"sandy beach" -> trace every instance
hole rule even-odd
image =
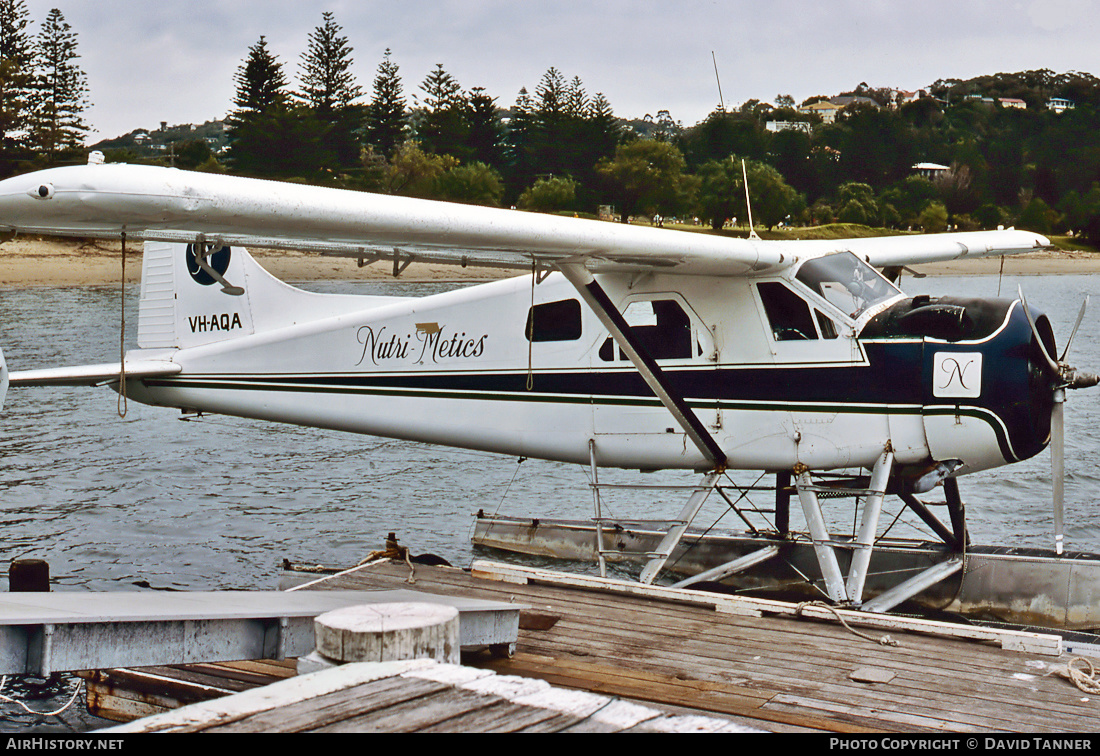
[[[0,287],[105,285],[119,282],[121,273],[121,245],[115,242],[18,237],[0,244]],[[393,266],[382,261],[359,269],[356,260],[292,251],[251,250],[258,261],[275,276],[290,283],[323,280],[377,280],[391,277]],[[1080,252],[1049,251],[1005,257],[1003,271],[1005,275],[1046,275],[1100,273],[1100,255]],[[484,280],[520,274],[498,269],[413,263],[400,275],[407,281]],[[914,266],[918,272],[934,275],[996,274],[1001,270],[1002,258],[985,258]],[[135,283],[140,281],[141,265],[141,244],[130,244],[127,251],[126,280]]]

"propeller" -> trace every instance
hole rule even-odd
[[[0,409],[2,409],[6,392],[8,387],[9,380],[8,376],[8,372],[2,350],[0,350]]]
[[[1064,528],[1064,418],[1065,390],[1091,387],[1100,382],[1100,376],[1073,368],[1065,360],[1072,342],[1083,320],[1089,301],[1087,294],[1080,309],[1074,326],[1060,358],[1056,361],[1050,354],[1031,313],[1021,287],[1017,287],[1022,307],[1051,377],[1053,394],[1053,403],[1051,411],[1050,433],[1052,488],[1056,554],[1063,554]]]

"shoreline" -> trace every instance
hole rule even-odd
[[[40,286],[85,286],[118,284],[121,272],[121,244],[94,240],[16,238],[0,244],[0,288],[18,288]],[[375,281],[392,279],[390,263],[380,262],[360,268],[356,260],[295,251],[257,249],[250,251],[258,262],[274,276],[288,283],[319,281]],[[1004,257],[1003,275],[1074,275],[1100,273],[1100,255],[1081,252],[1045,251]],[[524,275],[518,270],[412,263],[399,277],[406,282],[482,281]],[[913,271],[928,275],[997,275],[1003,268],[1000,256],[911,266]],[[131,245],[126,258],[126,283],[139,283],[141,274],[141,246]]]

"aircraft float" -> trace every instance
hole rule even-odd
[[[1051,444],[1057,483],[1061,480],[1064,390],[1094,385],[1098,377],[1074,369],[1057,353],[1050,321],[1023,300],[906,296],[891,280],[904,265],[1045,250],[1050,242],[1038,234],[1013,230],[822,241],[769,241],[702,234],[146,166],[93,163],[21,175],[0,182],[0,228],[16,232],[144,242],[137,348],[112,364],[8,372],[0,355],[0,402],[7,385],[105,385],[145,404],[352,432],[607,468],[695,470],[703,475],[677,523],[641,574],[652,582],[704,499],[729,469],[768,471],[801,502],[830,600],[860,607],[884,494],[897,493],[956,550],[966,545],[956,478],[1029,458]],[[270,276],[246,251],[247,246],[296,249],[390,264],[396,276],[412,261],[515,268],[520,276],[420,298],[315,294],[291,287]],[[852,467],[871,471],[848,482],[863,503],[859,530],[841,549],[824,524],[819,497],[831,485],[811,476]],[[943,485],[953,527],[942,526],[915,496]],[[1055,489],[1056,541],[1061,554],[1061,492]]]

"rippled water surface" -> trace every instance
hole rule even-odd
[[[57,590],[142,590],[141,586],[195,590],[275,588],[282,560],[348,567],[381,545],[392,530],[416,553],[435,552],[457,565],[468,565],[474,555],[469,539],[476,510],[546,517],[585,518],[593,513],[586,472],[582,467],[513,458],[223,417],[181,423],[177,412],[129,403],[125,418],[118,417],[118,395],[107,389],[36,388],[11,390],[0,420],[0,563],[27,556],[48,560]],[[0,339],[11,370],[118,361],[120,296],[117,287],[0,289]],[[1049,451],[1032,460],[961,480],[974,541],[1051,547]],[[985,296],[1014,296],[1020,282],[1032,307],[1049,315],[1062,346],[1086,292],[1094,303],[1072,347],[1071,363],[1100,372],[1100,278],[1087,276],[971,277],[906,278],[901,285],[910,294]],[[1100,390],[1070,392],[1067,408],[1066,540],[1070,549],[1100,552],[1100,519],[1097,515]],[[311,285],[314,290],[346,293],[429,294],[449,288],[446,284],[375,283]],[[614,494],[608,500],[609,511],[616,516],[675,515],[682,502],[646,503],[633,494]],[[136,334],[136,288],[127,290],[128,340]],[[698,522],[707,526],[724,512],[722,502],[711,501]],[[911,538],[919,534],[904,515],[891,534]],[[637,482],[636,472],[601,473],[602,481]],[[693,478],[660,473],[642,480],[687,482]],[[738,528],[728,516],[719,527]]]

